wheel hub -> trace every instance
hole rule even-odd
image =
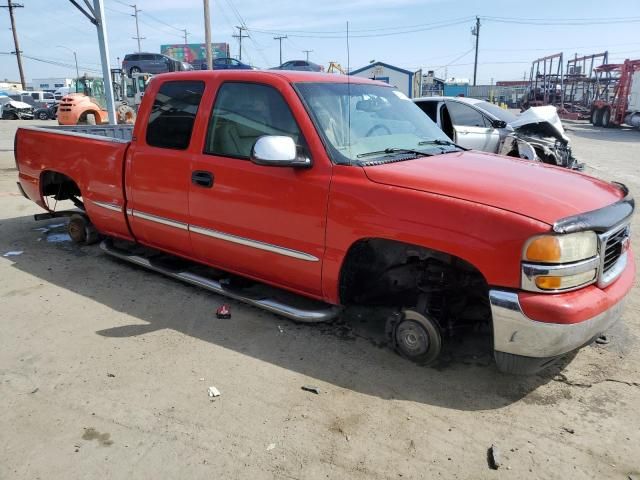
[[[398,327],[396,331],[396,339],[398,347],[409,356],[414,356],[424,354],[429,348],[429,339],[423,327],[413,321],[404,321]]]

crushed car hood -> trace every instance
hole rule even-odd
[[[363,167],[364,172],[370,180],[377,183],[453,197],[514,212],[550,224],[565,217],[597,209],[612,204],[625,196],[617,186],[583,174],[540,163],[475,151],[467,151],[424,157],[403,161]]]
[[[508,124],[515,130],[525,129],[529,131],[546,135],[550,134],[555,137],[563,140],[569,143],[569,139],[565,134],[561,121],[554,106],[543,106],[539,107],[532,107],[521,113],[519,117],[514,121]]]
[[[28,103],[12,100],[6,103],[9,105],[10,105],[15,108],[18,109],[32,108],[31,105],[27,104]]]

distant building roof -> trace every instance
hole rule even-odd
[[[413,72],[382,62],[375,62],[367,65],[361,68],[352,71],[348,74],[353,75],[359,73],[376,66],[380,66],[403,73],[410,75],[413,75]]]
[[[496,82],[496,86],[526,86],[528,85],[528,81],[518,80],[514,80],[510,81],[498,81]]]

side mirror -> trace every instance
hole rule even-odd
[[[264,135],[257,139],[252,148],[250,158],[253,163],[266,166],[276,166],[306,168],[311,167],[311,160],[310,158],[299,155],[294,141],[291,137],[274,135]]]
[[[506,128],[507,124],[505,121],[501,120],[495,120],[492,122],[492,126],[495,128]]]

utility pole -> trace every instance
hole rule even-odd
[[[287,35],[282,35],[280,36],[274,37],[274,40],[278,40],[279,42],[279,55],[280,65],[282,65],[282,40],[288,38]]]
[[[241,62],[242,58],[242,38],[246,38],[250,35],[243,35],[243,31],[247,28],[243,26],[236,26],[235,28],[239,29],[239,34],[237,35],[233,35],[232,34],[233,38],[238,38],[239,40],[239,59]]]
[[[184,43],[186,46],[188,43],[188,37],[189,33],[188,33],[187,29],[183,29]]]
[[[206,52],[207,68],[212,71],[213,68],[213,64],[211,42],[210,13],[209,0],[203,0],[204,6],[205,38],[206,48]]]
[[[307,54],[306,55],[306,60],[308,63],[309,59],[309,53],[311,53],[314,51],[312,50],[303,50],[303,53]]]
[[[12,0],[7,0],[7,5],[0,5],[0,8],[7,8],[9,12],[14,41],[15,51],[10,53],[15,53],[17,60],[21,84],[23,90],[26,90],[26,85],[22,63],[21,52],[18,39],[13,10],[16,8],[24,8],[24,5],[20,4],[12,4]]]
[[[131,16],[135,17],[136,31],[136,37],[132,37],[132,38],[137,40],[138,48],[138,52],[141,52],[141,40],[145,39],[145,37],[140,37],[138,19],[138,13],[142,11],[138,9],[137,10],[137,6],[138,5],[134,4],[129,6],[134,9],[134,14]]]
[[[477,71],[478,51],[479,42],[480,28],[480,20],[478,16],[476,16],[476,25],[472,31],[472,35],[475,35],[476,39],[475,44],[475,54],[474,67],[473,86],[476,86]]]

